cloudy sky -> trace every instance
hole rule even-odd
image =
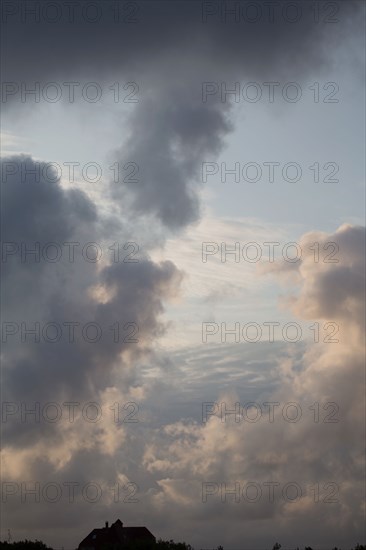
[[[62,1],[5,0],[2,4],[1,173],[2,217],[2,502],[1,539],[38,538],[58,549],[73,550],[92,529],[120,518],[126,526],[146,525],[157,538],[184,540],[198,549],[222,546],[227,550],[269,550],[277,540],[285,548],[312,546],[320,550],[364,543],[364,375],[365,207],[364,4],[357,0],[326,2],[297,1],[101,0]]]

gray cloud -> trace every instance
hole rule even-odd
[[[315,541],[329,541],[324,524],[336,535],[335,545],[349,540],[349,533],[360,533],[358,489],[360,452],[358,443],[348,456],[344,444],[359,439],[362,396],[354,396],[354,382],[361,388],[362,353],[359,340],[362,290],[361,229],[348,228],[331,238],[339,240],[348,255],[336,270],[297,272],[304,291],[288,303],[308,319],[338,318],[349,339],[332,353],[310,349],[304,356],[300,373],[293,372],[292,365],[300,360],[285,356],[278,373],[283,389],[273,389],[273,398],[303,400],[336,399],[345,411],[344,422],[332,431],[322,424],[314,435],[313,424],[285,432],[268,425],[258,431],[247,427],[239,435],[235,425],[210,422],[205,428],[193,422],[189,403],[182,420],[159,421],[164,427],[138,426],[134,431],[105,419],[102,425],[84,422],[41,425],[11,421],[4,425],[4,473],[11,479],[65,480],[115,482],[119,475],[140,482],[143,498],[138,506],[123,509],[124,518],[132,523],[153,524],[165,537],[175,537],[176,521],[184,516],[186,538],[204,544],[220,541],[233,545],[241,541],[243,517],[256,521],[246,541],[268,544],[268,533],[256,526],[273,527],[285,538],[290,533],[301,538],[305,530],[313,529]],[[341,2],[340,24],[315,24],[308,2],[298,2],[304,14],[297,23],[284,22],[256,24],[222,23],[216,16],[202,24],[200,2],[140,2],[140,23],[121,26],[110,20],[93,25],[79,19],[76,23],[22,24],[15,15],[4,28],[6,68],[2,79],[27,82],[136,79],[144,93],[123,130],[113,153],[118,161],[130,157],[140,165],[140,182],[110,189],[110,197],[120,217],[103,217],[99,207],[84,192],[63,188],[59,182],[20,182],[17,174],[2,185],[6,242],[69,241],[130,240],[132,222],[147,224],[152,234],[172,230],[181,229],[199,217],[197,174],[204,155],[218,155],[232,126],[229,103],[222,104],[218,97],[203,105],[201,99],[201,81],[277,80],[281,78],[302,79],[320,72],[331,59],[336,37],[357,34],[361,22],[359,2]],[[176,295],[182,275],[171,262],[155,263],[146,256],[136,264],[89,264],[77,253],[75,263],[20,262],[12,257],[3,267],[6,285],[3,319],[18,322],[96,322],[106,330],[114,321],[138,323],[138,344],[100,342],[94,345],[77,338],[76,343],[20,343],[14,338],[5,346],[4,399],[17,401],[100,400],[107,411],[112,402],[140,401],[146,404],[145,416],[156,414],[157,395],[166,411],[180,383],[181,366],[150,354],[153,342],[166,328],[161,319],[165,301]],[[307,502],[289,512],[285,505],[237,508],[229,507],[225,514],[217,504],[202,507],[199,484],[208,478],[219,481],[234,478],[268,480],[268,474],[282,479],[313,480],[339,476],[346,486],[341,505],[331,512],[324,506],[321,514]],[[24,505],[21,518],[16,501],[9,504],[7,522],[22,537],[30,533],[63,536],[75,543],[83,525],[87,530],[115,512],[116,506],[107,501],[96,507],[80,501],[77,515],[71,505]],[[160,360],[160,372],[176,369],[176,380],[148,381],[154,358]],[[210,356],[205,362],[208,398],[213,398],[215,381],[224,382],[222,375],[210,375]],[[34,163],[33,158],[13,157],[5,161]],[[196,401],[203,386],[190,389]],[[260,360],[269,369],[273,354]],[[14,98],[7,105],[10,110],[19,108]],[[240,384],[250,384],[251,376],[244,376]],[[271,372],[271,387],[276,385]]]
[[[245,533],[246,542],[258,547],[268,544],[268,524],[285,543],[290,545],[289,532],[292,540],[308,541],[312,545],[329,544],[329,528],[335,538],[345,544],[362,539],[363,521],[363,498],[361,489],[364,421],[363,409],[364,405],[364,319],[359,313],[364,306],[365,290],[364,254],[365,236],[364,228],[344,226],[332,235],[322,234],[320,242],[349,243],[340,264],[314,263],[310,257],[298,266],[300,286],[299,293],[287,302],[300,318],[330,321],[335,313],[339,328],[339,342],[332,344],[309,344],[300,359],[288,349],[278,350],[277,385],[266,396],[266,401],[279,404],[273,423],[262,419],[255,423],[243,422],[236,423],[232,414],[223,421],[218,409],[206,424],[188,418],[174,422],[155,432],[145,449],[145,467],[159,477],[159,490],[154,499],[163,514],[180,511],[180,515],[190,514],[192,531],[195,517],[206,527],[211,546],[218,540],[229,547],[238,548],[238,542]],[[241,498],[237,503],[228,495],[226,504],[221,503],[220,488],[223,482],[231,490],[237,481],[242,489],[247,482],[256,482],[264,493],[257,503],[250,503]],[[281,497],[281,489],[272,503],[264,496],[265,484],[270,481],[279,483],[280,488],[291,482],[301,486],[302,497],[291,503]],[[237,382],[222,392],[215,401],[226,405],[226,410],[234,410],[236,402],[245,403]],[[297,423],[286,422],[281,412],[283,405],[290,402],[301,405],[301,417]],[[337,408],[336,421],[325,421],[323,416],[315,423],[312,408],[316,402],[321,405],[333,402],[320,415],[331,413]],[[337,489],[337,503],[327,505],[323,502],[324,488],[327,482],[335,482]],[[201,489],[204,482],[214,482],[217,492],[203,503]],[[263,535],[256,528],[241,530],[243,517],[249,526],[251,519],[266,526]],[[310,487],[317,483],[322,487],[323,495],[317,504]],[[313,242],[317,232],[304,235],[301,242]],[[323,301],[319,296],[326,285],[327,291]],[[342,279],[342,293],[338,288]],[[338,305],[329,309],[329,303]],[[305,524],[311,532],[306,532]]]
[[[164,332],[164,324],[158,319],[163,312],[163,300],[175,295],[179,287],[181,275],[172,262],[154,263],[146,255],[134,263],[88,263],[81,253],[81,246],[76,249],[74,262],[70,263],[63,244],[67,242],[82,243],[93,242],[100,243],[97,208],[84,193],[78,190],[62,188],[59,182],[33,181],[30,173],[22,183],[20,166],[26,161],[28,169],[35,168],[35,163],[30,157],[3,159],[2,164],[12,162],[20,169],[2,185],[5,229],[3,233],[4,244],[14,242],[20,251],[21,243],[34,250],[37,242],[43,245],[52,242],[63,248],[63,257],[55,264],[29,254],[22,263],[20,252],[6,257],[3,266],[5,285],[3,299],[3,332],[10,323],[16,323],[18,334],[5,336],[4,349],[5,356],[3,377],[5,385],[4,399],[10,401],[47,401],[60,400],[64,396],[78,400],[96,395],[112,383],[112,375],[114,368],[123,372],[126,388],[134,382],[133,364],[150,349],[154,339]],[[96,344],[82,338],[80,329],[89,323],[94,323],[100,328],[101,338]],[[20,445],[24,444],[21,438],[22,433],[31,441],[33,431],[23,425],[21,430],[13,430],[11,423],[4,427]],[[56,334],[51,330],[45,338],[42,330],[48,323],[55,323],[61,330],[59,339],[53,343],[49,341]],[[123,331],[125,323],[134,323],[137,342],[127,343],[131,330]],[[35,341],[34,335],[22,336],[38,322],[40,326],[40,342]],[[65,323],[79,323],[73,340]],[[121,329],[117,341],[110,327],[118,322]],[[102,289],[107,298],[99,298],[94,289]],[[123,240],[123,232],[118,235]]]
[[[168,93],[159,90],[145,96],[141,105],[136,109],[129,122],[131,133],[120,153],[121,157],[133,159],[140,168],[137,183],[121,185],[113,194],[121,199],[129,191],[133,196],[132,208],[137,214],[152,213],[167,227],[174,229],[183,227],[197,219],[199,215],[199,206],[195,188],[199,173],[202,158],[208,154],[216,155],[221,149],[223,136],[228,132],[230,125],[222,113],[223,109],[219,105],[201,106],[196,99],[182,91],[169,88]]]
[[[360,32],[360,1],[339,3],[338,23],[314,23],[314,11],[308,1],[297,1],[297,12],[289,11],[287,2],[278,2],[272,21],[265,4],[260,4],[262,15],[258,23],[249,23],[246,19],[254,14],[239,17],[246,3],[228,4],[228,9],[235,5],[239,10],[236,21],[232,15],[225,20],[221,14],[222,2],[203,3],[195,0],[188,2],[139,2],[135,23],[115,23],[113,14],[114,3],[96,2],[102,14],[95,27],[76,11],[74,21],[68,24],[65,8],[58,22],[48,23],[43,16],[38,23],[29,18],[28,24],[19,24],[21,13],[9,16],[4,31],[4,42],[8,58],[4,81],[38,82],[84,80],[104,81],[109,78],[135,80],[140,84],[142,97],[121,137],[124,142],[123,150],[116,154],[119,161],[129,152],[141,168],[140,183],[133,185],[131,206],[137,214],[154,214],[167,228],[178,229],[198,218],[197,170],[204,154],[216,155],[221,149],[224,137],[231,127],[227,119],[228,104],[221,103],[217,97],[202,105],[201,88],[203,81],[227,81],[228,89],[236,81],[249,80],[276,81],[280,78],[303,79],[330,63],[332,49],[341,35]],[[131,183],[122,186],[123,193],[130,194]],[[36,64],[30,63],[30,55],[37,59]],[[43,47],[50,41],[53,49]],[[214,12],[205,18],[206,10]],[[28,47],[32,36],[32,48]]]
[[[324,47],[328,38],[338,35],[339,25],[323,22],[315,23],[313,7],[304,0],[296,1],[297,11],[282,0],[277,3],[271,20],[268,7],[262,3],[257,3],[263,14],[255,23],[248,23],[248,17],[238,14],[236,20],[233,15],[223,18],[221,10],[226,8],[218,2],[178,1],[136,2],[136,13],[129,23],[121,18],[119,24],[114,17],[115,2],[99,1],[95,2],[101,14],[97,24],[90,23],[77,7],[74,17],[68,17],[68,9],[61,3],[61,15],[57,21],[49,22],[46,15],[41,14],[38,22],[30,14],[23,23],[25,5],[22,1],[17,3],[18,10],[12,15],[8,14],[4,28],[4,42],[9,60],[4,77],[11,80],[61,78],[65,75],[98,74],[98,78],[104,74],[137,70],[140,76],[147,72],[168,77],[172,68],[175,76],[181,74],[183,78],[200,68],[199,78],[210,72],[224,74],[229,71],[240,69],[244,72],[259,71],[257,60],[261,60],[261,71],[276,71],[276,77],[281,68],[301,71],[319,63],[325,54]],[[345,30],[350,25],[357,25],[357,18],[362,10],[357,1],[341,2],[334,17]],[[227,9],[235,7],[244,13],[245,3],[227,3]],[[43,45],[49,41],[52,45],[52,52]],[[31,67],[32,56],[38,60]],[[32,47],[28,48],[31,36]]]

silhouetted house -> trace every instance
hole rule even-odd
[[[109,527],[107,521],[104,528],[95,529],[85,538],[81,542],[78,547],[79,550],[123,550],[131,548],[144,550],[152,547],[156,540],[150,531],[145,527],[124,527],[121,521],[118,519]]]

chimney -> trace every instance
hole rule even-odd
[[[119,528],[119,529],[123,528],[123,524],[120,519],[117,519],[115,523],[113,525]]]
[[[108,529],[109,525],[107,520],[105,523],[105,528]]]

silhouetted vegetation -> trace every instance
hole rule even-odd
[[[13,541],[15,542],[0,541],[0,549],[3,550],[53,550],[42,542],[38,540],[32,541],[26,539],[23,541]]]
[[[157,542],[153,543],[138,540],[127,543],[123,548],[123,550],[194,550],[190,545],[183,542],[175,542],[172,540],[167,541],[160,539]],[[115,550],[115,547],[110,547],[104,546],[102,550]]]
[[[125,543],[122,550],[194,550],[190,545],[183,542],[174,542],[173,540],[165,541],[160,539],[154,543],[148,542],[141,540],[142,541],[137,540]],[[103,545],[102,550],[116,550],[116,546],[111,546]]]
[[[153,550],[193,550],[192,546],[183,542],[179,542],[177,543],[172,540],[168,541],[165,541],[161,539],[159,539],[156,543]]]
[[[156,543],[148,544],[142,541],[135,541],[128,546],[123,548],[123,550],[195,550],[191,545],[184,542],[176,542],[172,540],[167,541],[160,539]],[[41,541],[37,540],[33,541],[27,540],[21,541],[8,542],[6,541],[0,541],[0,550],[54,550]],[[345,549],[348,550],[366,550],[366,545],[356,544],[355,548]],[[281,545],[277,542],[273,545],[272,550],[281,550]],[[313,550],[313,548],[306,546],[303,550]],[[215,550],[225,550],[221,545]],[[343,550],[337,547],[334,547],[333,550]],[[104,550],[113,550],[106,547]],[[298,546],[296,550],[300,550]]]

